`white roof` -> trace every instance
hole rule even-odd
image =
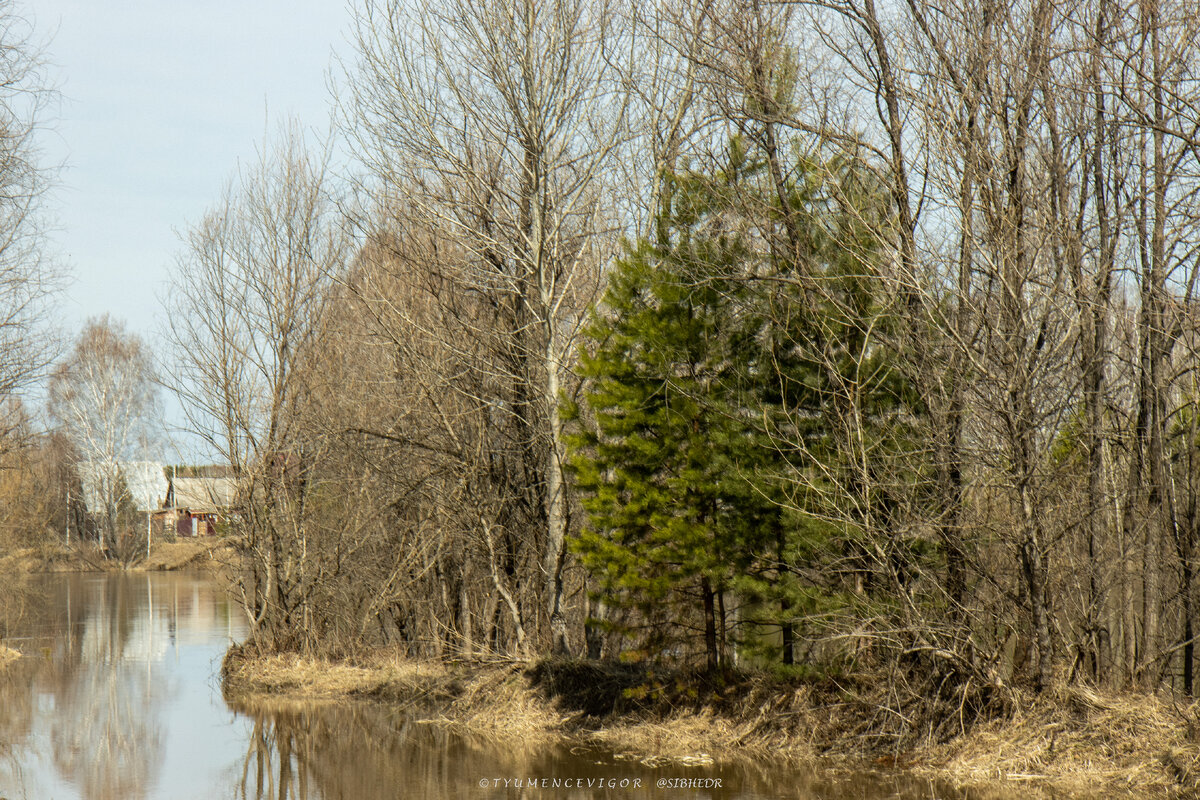
[[[125,462],[108,462],[92,461],[79,463],[78,468],[83,490],[83,499],[88,510],[94,513],[103,510],[105,495],[110,486],[123,477],[130,498],[136,510],[142,512],[155,510],[161,507],[167,495],[168,484],[161,463],[147,461]]]

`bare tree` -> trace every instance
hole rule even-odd
[[[126,331],[123,325],[105,316],[90,320],[82,330],[70,355],[52,374],[49,385],[49,411],[80,454],[79,469],[93,508],[88,510],[99,517],[102,544],[110,553],[123,555],[119,533],[119,508],[128,498],[123,465],[147,452],[161,427],[157,377],[150,351],[139,337]]]
[[[349,255],[350,244],[328,191],[327,152],[310,153],[297,126],[285,128],[278,144],[263,150],[258,164],[238,176],[217,208],[190,230],[169,301],[170,329],[168,336],[174,349],[173,390],[181,400],[192,429],[233,468],[239,484],[234,528],[248,561],[240,589],[256,637],[276,647],[310,646],[318,639],[312,599],[321,577],[310,500],[317,489],[312,472],[323,446],[307,424],[313,388],[308,376],[319,341],[329,290]]]
[[[47,84],[40,59],[40,49],[29,23],[14,0],[5,0],[0,3],[0,399],[6,401],[5,409],[45,372],[59,352],[46,323],[47,299],[57,287],[60,272],[46,254],[43,199],[53,173],[41,163],[36,135],[56,94]],[[12,435],[21,430],[21,419],[0,412],[0,449],[16,443]]]
[[[563,475],[563,440],[556,407],[569,375],[572,346],[595,285],[592,275],[607,255],[614,223],[604,204],[605,186],[625,135],[627,90],[620,67],[624,45],[610,4],[572,0],[486,4],[454,0],[369,0],[356,13],[357,66],[353,71],[345,116],[351,142],[372,176],[367,186],[384,198],[381,215],[404,213],[444,242],[439,254],[454,262],[454,282],[496,309],[503,357],[494,363],[504,387],[492,410],[504,416],[523,454],[524,487],[507,501],[514,513],[503,515],[496,536],[510,538],[529,525],[543,533],[535,544],[541,577],[520,576],[521,590],[541,597],[537,625],[558,652],[569,648],[563,610],[568,512]]]

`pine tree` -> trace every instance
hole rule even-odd
[[[669,175],[655,239],[638,242],[614,267],[605,299],[586,329],[580,373],[589,383],[583,399],[592,416],[569,404],[563,414],[581,429],[570,440],[573,478],[590,521],[573,546],[597,579],[607,602],[636,609],[635,618],[647,625],[646,655],[677,650],[689,619],[703,619],[704,648],[710,668],[720,665],[727,641],[725,599],[734,596],[741,605],[742,639],[776,651],[791,664],[796,621],[845,602],[844,582],[829,566],[865,549],[865,529],[836,499],[866,491],[861,462],[849,469],[843,421],[853,415],[868,421],[872,452],[888,453],[904,401],[887,353],[868,333],[887,323],[880,311],[874,266],[881,257],[862,210],[844,205],[855,200],[852,168],[837,164],[799,163],[785,201],[804,225],[806,248],[801,264],[764,244],[781,209],[762,184],[763,163],[735,139],[727,168],[715,175]],[[875,492],[867,502],[887,504],[886,497]],[[825,182],[836,177],[838,201]]]
[[[770,525],[770,535],[745,539],[760,548],[734,586],[746,603],[743,615],[747,652],[780,652],[783,664],[794,662],[794,642],[807,620],[822,620],[849,603],[860,602],[877,566],[872,538],[892,503],[884,473],[905,481],[896,471],[918,401],[894,365],[896,320],[886,311],[879,267],[886,257],[878,234],[887,227],[885,200],[860,163],[840,158],[824,163],[800,159],[786,188],[785,201],[805,244],[800,257],[775,247],[759,272],[761,290],[754,299],[759,347],[744,347],[743,405],[756,410],[749,433],[743,439],[750,494],[775,509],[761,509],[752,517]],[[783,211],[762,197],[756,207],[770,209],[758,223],[766,230]]]
[[[645,645],[652,654],[681,646],[678,622],[698,616],[687,611],[699,606],[707,665],[714,669],[720,662],[719,599],[743,566],[730,529],[724,442],[736,437],[740,422],[722,403],[720,390],[733,367],[726,326],[745,290],[739,274],[750,253],[738,234],[704,235],[699,230],[709,211],[695,181],[673,179],[660,220],[658,241],[640,241],[613,269],[602,309],[595,313],[584,334],[595,345],[582,355],[581,375],[592,382],[585,398],[595,422],[571,439],[573,476],[590,522],[574,545],[583,562],[597,576],[608,600],[634,606],[650,629]],[[568,406],[565,416],[577,420],[579,409]]]

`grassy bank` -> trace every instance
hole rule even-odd
[[[4,670],[12,663],[21,658],[21,653],[2,644],[0,644],[0,671]]]
[[[67,546],[60,543],[48,544],[38,547],[15,548],[0,556],[0,574],[69,573],[75,572],[136,571],[169,571],[183,569],[216,569],[232,560],[231,550],[224,539],[192,539],[157,543],[153,547],[149,558],[142,557],[126,566],[117,561],[105,558],[99,550],[89,547]]]
[[[769,757],[805,762],[859,760],[877,768],[897,768],[959,784],[997,789],[1040,787],[1061,796],[1194,796],[1200,789],[1200,711],[1197,706],[1181,707],[1145,695],[1105,695],[1073,686],[1037,697],[1020,696],[1007,714],[942,741],[907,742],[903,748],[885,747],[871,734],[872,710],[866,687],[743,674],[713,680],[696,673],[656,674],[624,666],[578,662],[502,663],[415,663],[386,652],[351,662],[331,662],[292,655],[253,657],[232,650],[223,668],[225,692],[241,702],[360,698],[403,706],[452,726],[527,740],[563,738],[595,744],[645,760],[690,763]]]
[[[133,565],[133,569],[139,569],[151,571],[171,571],[183,569],[208,569],[215,570],[232,561],[234,553],[224,539],[202,539],[182,539],[175,542],[165,542],[154,545],[149,558]]]
[[[15,575],[54,572],[92,571],[99,568],[93,566],[88,559],[83,558],[73,547],[67,547],[61,544],[46,544],[38,547],[18,547],[4,550],[0,555],[0,574]]]
[[[1082,687],[1060,687],[1036,699],[1027,697],[1010,716],[982,724],[943,744],[928,747],[914,766],[919,773],[934,774],[961,784],[981,784],[1000,779],[1043,785],[1099,797],[1122,789],[1142,796],[1156,789],[1164,794],[1187,797],[1200,795],[1200,708],[1194,703],[1182,707],[1156,696],[1140,694],[1105,694]]]

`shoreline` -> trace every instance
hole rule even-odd
[[[604,747],[648,762],[698,765],[745,760],[778,760],[790,763],[904,773],[964,788],[1007,791],[1036,789],[1079,798],[1194,796],[1200,789],[1200,704],[1183,708],[1149,695],[1105,694],[1081,687],[1063,687],[1038,697],[1021,697],[1010,715],[977,725],[947,741],[910,744],[898,753],[863,747],[863,710],[833,699],[823,686],[756,675],[739,676],[722,686],[700,686],[638,698],[637,671],[618,665],[579,661],[503,662],[415,662],[382,650],[349,663],[291,655],[249,656],[235,648],[229,651],[222,666],[222,688],[228,700],[250,706],[289,703],[377,702],[404,709],[437,723],[472,732]],[[680,687],[695,675],[660,675],[656,680],[669,679]]]
[[[150,557],[127,565],[103,558],[98,552],[58,543],[34,547],[19,548],[0,556],[0,574],[58,574],[81,573],[173,571],[184,569],[217,570],[233,559],[228,540],[209,537],[200,539],[158,543],[153,546]]]
[[[0,641],[0,674],[11,665],[21,658],[22,654],[18,651],[5,645]]]

